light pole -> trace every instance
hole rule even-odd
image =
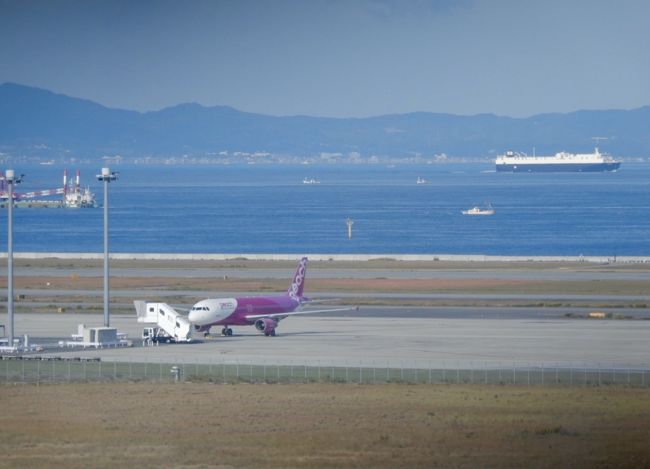
[[[101,174],[97,174],[97,179],[104,182],[104,327],[110,327],[109,306],[109,265],[108,242],[108,205],[108,185],[111,181],[115,181],[118,177],[118,173],[112,172],[107,168],[101,168]]]
[[[7,193],[8,197],[8,234],[7,238],[8,246],[7,250],[8,268],[8,283],[7,304],[9,327],[9,341],[8,346],[14,347],[14,306],[13,302],[14,298],[13,289],[13,199],[14,195],[13,188],[14,184],[22,182],[23,174],[16,179],[14,170],[6,170],[5,175],[5,179],[8,189]]]

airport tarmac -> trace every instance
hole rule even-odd
[[[482,318],[473,316],[448,317],[401,317],[399,309],[385,308],[384,314],[372,317],[350,314],[342,316],[299,316],[286,319],[279,324],[277,337],[265,337],[252,327],[233,327],[235,335],[231,337],[200,338],[193,344],[163,344],[151,347],[142,347],[140,338],[143,326],[131,315],[111,315],[111,325],[128,334],[135,344],[133,348],[83,349],[50,349],[59,340],[70,340],[70,334],[77,332],[77,325],[102,326],[102,314],[21,314],[15,316],[15,335],[29,334],[31,342],[47,345],[44,354],[69,357],[98,357],[105,361],[116,361],[160,363],[249,364],[329,366],[354,366],[420,368],[505,368],[513,366],[537,366],[567,368],[646,369],[650,368],[650,321],[639,319],[578,319],[559,316],[510,316]],[[6,325],[6,315],[1,315],[0,320]]]
[[[435,268],[422,268],[416,263],[397,263],[401,268],[351,264],[315,264],[309,271],[309,279],[448,279],[462,286],[463,280],[544,280],[573,282],[576,290],[557,290],[557,282],[548,290],[521,291],[520,283],[512,282],[510,290],[493,292],[489,290],[473,291],[465,285],[458,291],[439,289],[429,292],[383,290],[370,282],[357,292],[318,291],[314,297],[367,298],[387,303],[383,306],[363,306],[359,312],[293,317],[280,322],[277,337],[265,337],[252,327],[233,327],[234,337],[197,338],[195,343],[141,347],[141,335],[144,325],[136,323],[135,314],[123,314],[132,309],[130,300],[142,298],[184,302],[186,308],[198,299],[210,296],[218,285],[206,284],[197,289],[189,279],[216,278],[288,279],[295,268],[290,261],[280,267],[275,264],[235,262],[232,266],[185,262],[143,263],[139,261],[124,262],[110,269],[112,279],[123,277],[122,286],[111,289],[112,306],[111,325],[128,334],[135,346],[127,349],[56,349],[58,342],[70,340],[78,325],[102,326],[101,301],[104,292],[91,282],[79,289],[76,281],[58,282],[56,278],[102,277],[101,263],[78,260],[29,260],[16,267],[16,277],[38,278],[15,294],[24,296],[16,305],[14,336],[29,334],[32,342],[44,344],[48,355],[98,357],[108,361],[201,363],[282,364],[295,365],[464,368],[535,366],[650,369],[650,308],[645,281],[650,280],[650,270],[644,265],[560,265],[540,263],[487,265],[468,263],[441,264]],[[462,306],[390,306],[403,300],[425,302],[465,302]],[[593,304],[622,319],[584,319],[596,308]],[[220,290],[219,296],[243,296],[245,292]],[[164,277],[184,279],[177,284],[156,281]],[[7,314],[0,314],[0,324],[7,324]],[[148,277],[157,279],[153,284],[141,283]],[[54,313],[59,307],[75,313]],[[51,313],[30,312],[38,307]],[[542,307],[547,303],[558,303],[551,307]],[[472,302],[489,304],[473,306]]]

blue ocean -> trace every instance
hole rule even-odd
[[[624,163],[616,173],[526,174],[496,173],[492,164],[452,163],[424,165],[269,165],[263,164],[221,165],[116,165],[110,168],[120,172],[119,180],[109,185],[110,251],[133,253],[226,253],[429,254],[650,256],[650,164]],[[103,209],[18,208],[14,210],[14,252],[103,252]],[[22,192],[60,187],[64,166],[36,164],[12,168],[26,177],[16,190]],[[95,179],[100,166],[68,166],[69,174],[80,168],[82,186],[90,186],[100,205],[103,201],[103,185]],[[464,216],[460,211],[490,203],[496,212],[493,216]],[[7,249],[7,209],[0,210],[0,244]],[[352,239],[348,239],[347,218],[353,220]],[[304,177],[319,179],[320,184],[303,184]],[[415,184],[418,177],[425,178],[428,184]]]

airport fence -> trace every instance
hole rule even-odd
[[[609,386],[650,387],[650,370],[634,368],[597,368],[515,364],[509,366],[486,364],[469,368],[452,367],[438,368],[409,368],[399,367],[302,365],[283,365],[244,363],[218,363],[210,364],[159,362],[128,362],[94,359],[18,356],[5,356],[0,363],[0,381],[7,383],[32,383],[36,384],[82,382],[134,382],[138,381],[167,382],[254,383],[317,383],[379,384],[392,383],[423,384],[477,384],[534,386],[547,385],[570,386]]]

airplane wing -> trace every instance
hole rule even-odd
[[[357,307],[347,307],[345,308],[330,309],[320,310],[307,310],[288,312],[281,313],[263,314],[258,314],[246,315],[246,319],[270,318],[274,318],[278,317],[282,318],[294,315],[333,312],[356,310],[360,309]]]
[[[339,301],[342,299],[340,298],[316,298],[312,299],[312,298],[303,297],[301,303],[305,305],[309,304],[320,303],[325,303]]]

